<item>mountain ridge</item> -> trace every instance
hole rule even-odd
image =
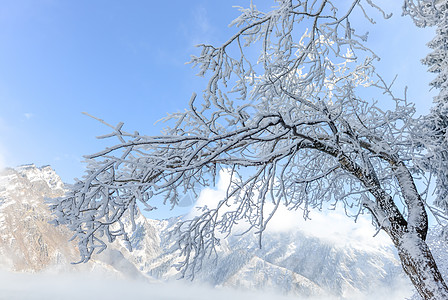
[[[64,193],[64,185],[54,170],[49,165],[39,168],[34,165],[26,165],[3,171],[0,175],[0,253],[4,260],[0,262],[0,269],[4,270],[26,272],[38,272],[52,269],[58,272],[79,270],[91,272],[95,270],[115,276],[153,281],[169,281],[179,278],[179,271],[172,266],[181,260],[179,253],[170,251],[172,243],[166,239],[176,220],[151,220],[138,213],[136,220],[137,227],[130,239],[133,249],[132,253],[126,250],[126,245],[119,239],[109,246],[102,254],[95,255],[89,263],[74,266],[69,263],[79,259],[76,246],[73,242],[67,242],[72,235],[66,228],[53,226],[48,223],[52,217],[44,201],[45,197],[61,197]],[[195,281],[214,287],[230,287],[245,290],[258,290],[263,289],[274,290],[285,295],[314,296],[324,296],[328,295],[344,298],[357,293],[361,294],[371,292],[379,286],[392,286],[402,280],[401,266],[390,249],[384,249],[364,251],[355,247],[342,247],[327,241],[310,236],[298,230],[293,232],[266,233],[263,242],[263,248],[259,249],[256,237],[249,235],[229,237],[218,250],[218,261],[206,260],[202,269],[196,276]],[[125,225],[130,229],[131,223]]]

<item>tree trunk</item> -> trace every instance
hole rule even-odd
[[[404,270],[423,299],[440,300],[448,300],[448,288],[441,275],[429,248],[424,240],[416,234],[408,233],[404,233],[398,240],[397,249]]]

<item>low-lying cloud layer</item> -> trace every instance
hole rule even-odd
[[[77,274],[73,275],[63,274],[54,275],[48,274],[24,274],[0,272],[0,299],[17,300],[78,300],[97,299],[118,300],[129,299],[136,300],[140,299],[163,300],[240,300],[254,299],[261,300],[324,300],[316,298],[304,298],[287,296],[266,292],[258,292],[240,291],[224,288],[215,288],[193,285],[181,281],[165,283],[150,283],[139,281],[133,281],[108,278],[100,278],[98,274]],[[379,299],[400,300],[410,296],[409,288],[406,284],[393,290],[380,290],[374,295],[354,295],[348,300],[375,300]],[[326,298],[325,300],[336,300]]]
[[[55,275],[45,274],[28,274],[8,273],[2,272],[0,276],[1,287],[0,288],[0,299],[16,300],[59,299],[69,300],[96,299],[121,300],[126,299],[181,300],[227,300],[229,299],[236,300],[250,299],[269,300],[275,299],[284,300],[298,299],[290,297],[268,293],[245,292],[228,289],[217,289],[189,284],[180,281],[176,282],[162,283],[149,283],[141,281],[133,281],[121,279],[105,278],[100,278],[98,274],[78,274],[74,275],[62,274]]]

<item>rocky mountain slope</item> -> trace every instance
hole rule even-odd
[[[295,232],[266,232],[263,238],[263,247],[259,248],[258,239],[254,236],[248,235],[231,237],[221,243],[218,253],[218,260],[215,262],[211,260],[204,263],[201,272],[195,275],[195,281],[206,283],[212,286],[234,287],[246,290],[258,290],[263,289],[274,290],[283,294],[299,296],[348,297],[355,295],[368,295],[376,293],[380,289],[392,289],[407,282],[401,271],[401,267],[391,248],[379,249],[361,249],[354,247],[344,247],[297,231]],[[179,274],[172,266],[179,261],[179,257],[166,251],[164,255],[148,263],[147,268],[143,270],[151,276],[165,280],[176,278]],[[166,221],[165,226],[160,227],[160,236],[165,236],[172,226]],[[164,243],[162,238],[162,247],[168,249],[169,242]]]
[[[80,259],[75,242],[68,242],[72,235],[66,228],[52,226],[49,222],[52,217],[45,202],[46,198],[58,197],[64,195],[64,186],[61,180],[51,167],[47,166],[39,168],[33,165],[26,165],[13,169],[7,169],[0,174],[0,270],[23,272],[66,272],[81,271],[97,272],[115,277],[136,278],[147,278],[144,274],[138,270],[134,262],[125,258],[121,252],[121,244],[114,245],[87,264],[72,264]],[[145,256],[160,256],[160,250],[157,241],[150,240],[156,238],[148,227],[148,234],[140,239],[144,244],[133,257],[134,261],[140,259],[143,251]],[[139,222],[139,231],[143,231],[142,226]]]
[[[2,260],[2,267],[18,271],[40,271],[50,265],[62,265],[68,263],[71,259],[76,257],[76,251],[72,245],[60,247],[66,243],[68,234],[61,228],[55,228],[48,223],[50,216],[43,201],[44,197],[56,197],[64,194],[63,185],[53,170],[49,167],[38,169],[33,166],[22,166],[15,170],[9,169],[4,172],[0,178],[0,249]]]
[[[137,228],[130,240],[134,250],[130,253],[120,241],[116,241],[105,251],[86,264],[74,265],[70,263],[79,259],[75,243],[68,241],[71,235],[64,227],[55,227],[48,223],[52,218],[43,199],[47,197],[58,197],[64,194],[64,185],[51,167],[36,168],[33,164],[3,171],[0,176],[0,269],[5,270],[25,272],[35,272],[52,270],[54,272],[95,271],[127,278],[141,278],[149,280],[171,280],[179,278],[179,272],[172,266],[180,259],[177,253],[168,252],[172,242],[166,238],[176,220],[150,220],[141,215],[136,218]],[[248,290],[272,290],[290,295],[313,296],[331,296],[343,297],[356,294],[369,294],[381,287],[392,287],[402,282],[401,268],[391,249],[359,249],[355,247],[342,247],[327,241],[310,236],[301,231],[268,233],[264,237],[263,247],[259,249],[257,239],[250,235],[232,237],[224,241],[218,250],[219,258],[216,262],[206,261],[201,272],[197,274],[195,281],[214,286],[231,287]]]

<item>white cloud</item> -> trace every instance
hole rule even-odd
[[[5,151],[2,145],[0,143],[0,171],[4,169],[6,166]]]
[[[209,208],[216,208],[220,201],[224,199],[226,195],[227,189],[231,179],[229,170],[223,169],[225,170],[220,170],[219,175],[219,179],[215,189],[211,188],[206,188],[202,190],[196,202],[196,206],[191,210],[187,218],[191,218],[201,214],[201,208],[205,206]],[[231,207],[224,207],[221,211],[222,213],[231,209]]]
[[[7,152],[5,147],[4,146],[4,142],[6,140],[5,135],[6,137],[11,130],[6,121],[1,116],[0,118],[0,140],[4,141],[3,142],[0,142],[0,171],[4,169],[6,166],[6,157]]]
[[[0,132],[5,132],[9,129],[7,123],[4,118],[0,117]]]
[[[191,45],[195,45],[205,43],[210,43],[215,39],[215,35],[216,31],[212,24],[210,21],[209,14],[206,7],[200,4],[193,7],[191,11],[190,16],[188,23],[181,24],[181,28],[185,36]]]
[[[31,113],[24,113],[23,116],[24,114],[25,118],[29,120],[30,119],[35,115]]]
[[[392,245],[390,239],[385,232],[381,232],[377,233],[371,222],[370,216],[360,216],[355,224],[354,218],[349,218],[342,212],[338,210],[329,210],[321,212],[317,211],[311,211],[309,215],[311,220],[304,220],[302,211],[298,210],[290,210],[284,206],[280,206],[269,223],[267,230],[273,232],[285,232],[293,230],[299,230],[307,235],[323,239],[342,246],[349,244],[354,247],[373,250],[380,247],[388,247]],[[230,175],[228,171],[221,170],[219,174],[219,180],[215,189],[207,188],[202,191],[196,203],[196,207],[201,207],[206,206],[210,208],[215,208],[221,200],[225,198],[227,187],[230,182]],[[201,214],[200,209],[194,208],[187,217],[190,218]],[[275,206],[271,203],[265,203],[265,211],[270,212]],[[232,207],[224,206],[223,211],[230,211]]]
[[[197,27],[201,32],[201,33],[205,34],[209,33],[212,29],[212,27],[210,24],[207,11],[205,7],[200,5],[199,4],[194,11],[194,18],[195,24]]]

